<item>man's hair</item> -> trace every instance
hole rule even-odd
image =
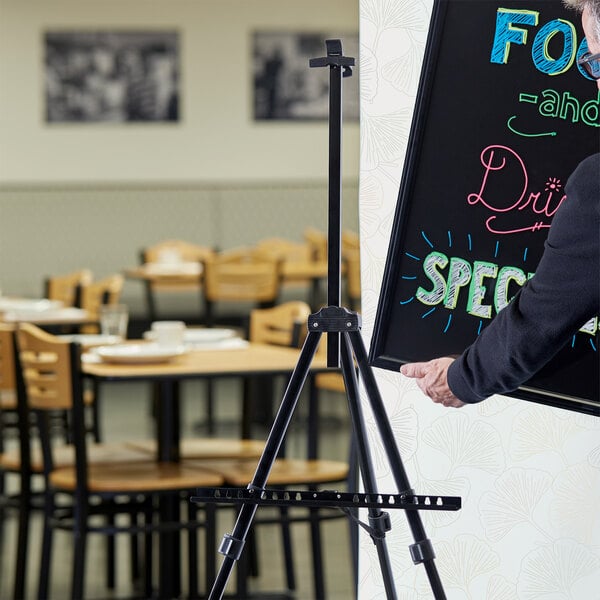
[[[596,41],[600,41],[600,0],[563,0],[563,3],[568,7],[576,10],[581,13],[587,7],[595,23],[595,28]]]

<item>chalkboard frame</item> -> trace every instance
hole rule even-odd
[[[410,196],[416,182],[418,164],[425,134],[428,112],[432,97],[434,62],[440,51],[447,10],[450,0],[434,0],[429,30],[411,125],[407,150],[401,179],[391,235],[371,342],[369,354],[369,362],[372,366],[394,371],[398,371],[401,365],[409,361],[385,354],[385,342],[389,329],[386,325],[390,320],[392,313],[391,291],[400,273],[400,265],[394,259],[401,245],[407,223],[407,215]],[[529,387],[522,387],[515,391],[503,395],[533,402],[600,417],[600,404],[589,400],[554,394]]]

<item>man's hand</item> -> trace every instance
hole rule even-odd
[[[400,372],[407,377],[414,378],[419,388],[436,403],[440,403],[444,406],[458,408],[466,405],[451,392],[447,382],[447,370],[455,359],[448,357],[442,357],[426,362],[419,362],[407,364],[401,367]]]

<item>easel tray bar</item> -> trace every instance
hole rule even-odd
[[[455,511],[461,509],[461,498],[452,496],[422,495],[394,494],[380,494],[374,495],[352,492],[291,490],[279,489],[267,489],[259,490],[244,488],[197,488],[197,495],[191,498],[192,502],[200,503],[206,502],[238,504],[243,503],[266,505],[290,506],[332,507],[399,509],[410,510],[438,510]]]

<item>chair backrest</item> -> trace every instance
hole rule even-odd
[[[342,232],[341,236],[342,252],[345,250],[358,250],[360,246],[360,240],[359,235],[355,232],[345,228]]]
[[[258,255],[251,249],[245,248],[237,248],[209,257],[204,262],[204,292],[206,300],[211,302],[222,301],[247,301],[264,303],[276,301],[280,290],[280,276],[279,261],[274,259]]]
[[[304,230],[303,235],[304,238],[311,248],[313,260],[328,260],[328,244],[327,235],[322,231],[312,227],[309,227]]]
[[[17,406],[14,346],[13,338],[15,329],[13,325],[0,323],[0,454],[4,452],[4,438],[3,433],[5,428],[13,427],[15,423],[15,410]],[[3,415],[3,411],[9,412]],[[0,488],[0,496],[3,494]],[[10,417],[6,416],[10,413]]]
[[[250,314],[250,322],[249,339],[253,342],[285,346],[299,346],[306,336],[307,320],[312,311],[307,303],[300,301],[290,301],[271,308],[261,309],[254,309]]]
[[[306,242],[297,242],[281,238],[274,237],[265,239],[258,242],[255,247],[255,254],[258,256],[264,256],[271,259],[289,262],[303,262],[313,260],[312,246]]]
[[[30,410],[35,412],[43,459],[43,471],[47,480],[54,467],[54,451],[58,446],[51,441],[52,429],[51,416],[57,410],[68,410],[71,417],[67,419],[69,430],[69,438],[74,447],[77,487],[80,493],[87,489],[87,451],[82,378],[80,370],[81,358],[79,345],[51,334],[32,324],[22,322],[17,329],[17,380],[19,391],[20,435],[22,456],[27,456],[29,439],[26,425],[30,420],[25,418]]]
[[[13,336],[15,329],[13,325],[0,323],[0,395],[7,392],[14,393],[16,385],[15,374],[15,366],[13,340]]]
[[[58,300],[68,307],[74,306],[77,302],[77,293],[80,286],[86,285],[92,282],[93,276],[91,270],[87,269],[83,269],[66,274],[47,277],[45,281],[45,297],[51,300]]]
[[[164,261],[166,259],[177,260],[184,262],[197,262],[202,261],[213,254],[214,252],[210,247],[195,244],[181,240],[165,240],[143,249],[142,254],[142,260],[147,263]]]
[[[114,274],[92,283],[81,286],[79,293],[80,298],[79,302],[79,306],[87,311],[91,320],[98,320],[99,316],[99,310],[102,305],[113,305],[119,303],[124,283],[124,277],[119,274]],[[83,326],[80,330],[84,333],[92,333],[98,331],[98,327],[94,325],[92,326]]]
[[[30,408],[36,410],[46,410],[71,409],[73,405],[73,376],[71,362],[71,343],[47,332],[32,324],[24,323],[19,326],[17,333],[20,364],[22,371],[27,399]]]

